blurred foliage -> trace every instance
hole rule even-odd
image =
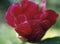
[[[19,37],[16,36],[16,32],[13,30],[14,29],[5,24],[5,20],[4,19],[5,13],[10,5],[15,2],[20,2],[20,0],[0,0],[0,44],[60,44],[60,29],[59,31],[60,27],[60,0],[47,0],[47,9],[52,9],[56,11],[59,15],[59,17],[55,25],[51,27],[51,29],[47,31],[46,35],[44,36],[42,41],[38,43],[30,43],[23,41],[17,38]],[[41,0],[32,0],[38,3],[39,4],[40,4]],[[47,39],[46,40],[46,38],[47,38]]]
[[[2,9],[6,10],[10,4],[9,0],[0,0],[0,9]]]
[[[39,43],[36,44],[60,44],[60,37],[55,37],[53,38],[49,38],[44,40]]]
[[[20,44],[19,40],[16,35],[14,30],[8,26],[4,24],[0,24],[0,44]],[[7,27],[6,28],[6,26],[7,26]]]

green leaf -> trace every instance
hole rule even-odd
[[[55,37],[53,38],[49,38],[44,40],[39,43],[36,44],[60,44],[60,37]]]

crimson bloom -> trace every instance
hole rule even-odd
[[[55,11],[51,10],[46,10],[46,0],[42,0],[41,6],[40,6],[34,2],[27,0],[22,0],[20,3],[16,2],[11,5],[8,9],[5,16],[6,22],[12,27],[13,27],[18,34],[20,36],[26,39],[28,40],[26,41],[33,42],[39,42],[49,28],[56,23],[56,22],[58,15]]]

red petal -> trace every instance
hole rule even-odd
[[[18,22],[19,22],[18,17],[18,15],[20,15],[22,11],[23,11],[18,3],[13,3],[8,9],[6,13],[5,19],[6,17],[6,22],[13,27],[15,27],[15,23],[16,24],[15,22],[17,18]]]
[[[11,5],[8,9],[6,13],[5,19],[6,17],[6,22],[13,27],[15,27],[15,18],[16,20],[13,10],[15,9],[14,6],[15,8],[18,4],[19,3],[15,3]]]
[[[23,12],[21,4],[19,6],[19,3],[15,3],[13,4],[12,4],[10,8],[14,15],[15,16],[17,17],[19,15]],[[11,7],[12,7],[12,8],[11,9]]]
[[[55,24],[55,23],[57,19],[58,15],[55,11],[51,10],[47,10],[48,15],[47,18],[49,21],[50,19],[51,24]]]
[[[22,15],[17,16],[16,20],[15,21],[16,25],[18,25],[22,23],[26,20],[27,20],[26,16],[22,14]]]
[[[7,23],[11,26],[14,27],[15,27],[15,17],[12,11],[13,7],[14,6],[10,6],[7,11],[6,14],[5,18]]]
[[[29,19],[29,17],[32,18],[33,18],[36,13],[37,15],[38,11],[38,5],[36,3],[29,1],[28,6],[24,13],[25,13],[26,17],[27,15]]]
[[[10,26],[15,27],[15,23],[14,20],[15,22],[14,16],[10,16],[14,14],[9,15],[11,14],[7,11],[6,16],[5,17],[6,21]]]
[[[21,1],[21,4],[20,2],[22,9],[23,10],[25,10],[22,12],[26,11],[26,10],[29,5],[29,1]]]
[[[30,34],[31,34],[31,28],[29,24],[30,23],[25,22],[27,23],[23,23],[17,26],[15,30],[16,30],[16,31],[19,35],[24,37],[25,35],[25,37]]]
[[[52,26],[50,21],[47,19],[40,21],[40,24],[43,28],[43,30],[48,30],[48,28],[50,28]]]

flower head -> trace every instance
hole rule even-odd
[[[11,27],[15,28],[15,30],[18,34],[18,35],[23,37],[24,38],[28,40],[26,41],[33,42],[39,42],[44,35],[47,30],[53,25],[55,24],[57,19],[58,15],[55,11],[51,10],[46,10],[46,0],[42,0],[41,6],[39,8],[39,5],[34,2],[27,0],[23,0],[19,3],[16,2],[11,5],[8,9],[5,16],[6,21]]]

